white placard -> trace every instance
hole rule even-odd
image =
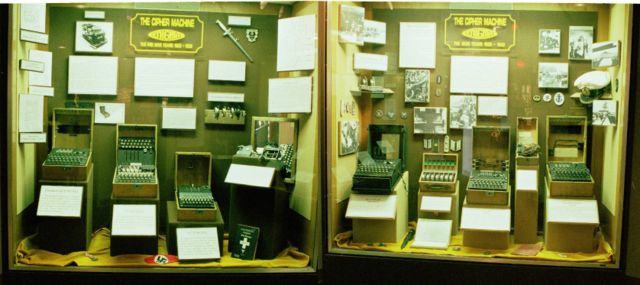
[[[548,198],[546,206],[546,216],[547,222],[581,224],[592,224],[596,225],[599,224],[599,220],[597,202],[596,200],[576,199],[558,199]]]
[[[20,40],[23,41],[32,42],[42,44],[48,44],[48,40],[49,38],[47,34],[44,34],[30,31],[22,30],[20,32]]]
[[[228,25],[231,26],[241,26],[246,27],[251,26],[251,17],[247,16],[230,16],[232,15],[228,16]]]
[[[118,57],[112,56],[69,56],[68,81],[68,94],[97,95],[117,95],[118,73]]]
[[[220,253],[218,232],[216,227],[196,227],[194,228],[177,228],[176,231],[178,256],[179,260],[193,260],[216,259],[220,259]]]
[[[230,61],[210,60],[208,68],[208,80],[227,81],[231,81],[244,82],[246,74],[246,62],[242,61]]]
[[[19,132],[39,133],[43,132],[44,112],[44,97],[39,95],[25,94],[20,94],[19,103]]]
[[[20,29],[27,30],[42,33],[46,33],[46,3],[36,3],[32,4],[20,4]]]
[[[538,189],[537,170],[516,170],[516,191],[537,191]]]
[[[451,236],[452,220],[418,219],[418,220],[415,237],[415,239],[411,246],[417,248],[424,248],[447,249],[449,245]]]
[[[154,236],[157,234],[156,227],[157,218],[156,217],[156,205],[152,204],[113,204],[113,211],[111,233],[112,236]]]
[[[38,72],[44,72],[44,67],[45,69],[44,63],[36,61],[24,60],[20,60],[20,69],[23,70]]]
[[[452,196],[426,196],[426,195],[422,197],[420,211],[427,212],[448,213],[451,211],[452,203]]]
[[[194,89],[195,59],[172,59],[150,58],[135,58],[135,75],[134,92],[135,96],[168,97],[176,97],[193,98]]]
[[[451,56],[451,78],[450,93],[457,93],[493,94],[508,95],[509,57],[468,56]]]
[[[113,49],[113,22],[89,21],[76,21],[75,40],[75,52],[96,53],[111,53]],[[101,33],[101,41],[97,42],[87,40],[85,37],[92,38],[94,33]]]
[[[387,71],[388,58],[386,55],[382,55],[366,53],[355,53],[354,56],[354,70],[364,70],[383,71]]]
[[[316,19],[315,15],[309,15],[305,16],[293,17],[278,20],[277,57],[277,71],[312,70],[315,68],[316,58]]]
[[[35,95],[48,96],[54,96],[54,88],[52,87],[33,86],[29,86],[29,94]]]
[[[296,77],[292,78],[277,78],[269,79],[268,112],[271,113],[311,113],[312,85],[312,77]]]
[[[22,143],[46,143],[47,141],[47,133],[20,133],[19,136],[19,142]]]
[[[105,11],[85,11],[84,14],[84,18],[87,19],[105,19]]]
[[[364,39],[363,37],[365,43],[384,44],[386,43],[386,23],[377,21],[367,20],[365,18],[364,23]]]
[[[58,217],[75,217],[80,218],[82,210],[83,190],[83,186],[76,186],[42,185],[38,202],[37,211],[37,216]]]
[[[266,167],[246,165],[236,164],[232,163],[228,171],[227,175],[225,179],[225,183],[243,185],[263,188],[267,188],[271,187],[272,182],[275,172],[275,168],[271,167]]]
[[[478,116],[508,116],[508,101],[507,97],[501,96],[478,96]]]
[[[464,206],[462,210],[461,225],[461,229],[466,230],[475,230],[498,231],[510,231],[510,220],[511,214],[510,209],[470,207]]]
[[[29,85],[50,87],[52,84],[52,53],[47,51],[34,50],[32,48],[29,52],[29,60],[34,61],[42,62],[44,65],[44,72],[28,72],[29,78]]]
[[[400,22],[399,63],[399,67],[404,68],[435,68],[436,66],[435,56],[436,52],[436,23],[422,23]]]
[[[96,124],[125,124],[125,103],[102,103],[96,102],[95,105],[94,116]]]
[[[346,213],[346,218],[373,219],[379,219],[394,220],[396,216],[397,199],[397,195],[378,195],[356,194],[352,194],[350,196]]]
[[[211,102],[227,102],[240,103],[244,103],[244,97],[245,97],[243,93],[233,93],[213,92],[209,92],[208,95],[208,101]]]
[[[196,124],[197,108],[176,108],[164,107],[162,114],[162,129],[190,130],[196,130]]]

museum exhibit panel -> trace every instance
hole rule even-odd
[[[322,2],[290,2],[202,3],[38,4],[9,5],[9,53],[8,139],[8,270],[13,271],[115,272],[224,273],[316,273],[320,254],[321,131],[324,99],[324,60],[320,38],[324,33],[324,22],[319,13],[325,9]]]
[[[621,268],[621,252],[629,105],[632,5],[622,4],[432,3],[392,2],[333,2],[328,5],[328,116],[326,141],[328,145],[327,246],[331,260],[350,257],[393,258],[616,269]],[[415,262],[388,262],[396,267]]]

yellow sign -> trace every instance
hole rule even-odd
[[[445,21],[445,33],[444,31],[445,44],[452,50],[498,51],[508,51],[516,45],[516,20],[512,18],[510,14],[451,14]]]
[[[178,15],[137,13],[130,21],[130,44],[136,52],[162,52],[185,53],[196,53],[203,47],[204,29],[204,22],[200,20],[199,16],[187,15]]]

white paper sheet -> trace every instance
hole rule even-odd
[[[44,63],[36,61],[26,60],[20,60],[20,69],[23,70],[37,72],[44,72]]]
[[[113,204],[113,212],[111,232],[111,236],[155,236],[157,233],[156,220],[156,205],[150,204]]]
[[[108,56],[69,56],[68,81],[68,94],[97,95],[117,95],[118,73],[118,57]]]
[[[29,86],[29,94],[35,95],[48,96],[54,96],[54,88],[52,87],[33,86]]]
[[[383,71],[387,71],[388,66],[388,58],[386,55],[382,55],[366,53],[355,53],[354,56],[354,70],[364,70]]]
[[[242,185],[265,188],[269,188],[271,186],[275,172],[275,168],[271,167],[266,167],[246,165],[236,164],[232,163],[228,171],[227,175],[225,179],[225,183],[235,184]]]
[[[538,170],[516,170],[516,191],[538,191],[538,182],[537,178]]]
[[[509,57],[468,56],[451,56],[451,78],[450,93],[457,93],[493,94],[508,95]]]
[[[421,202],[420,211],[427,212],[449,213],[451,211],[452,203],[452,197],[448,196],[426,196],[426,195],[422,197]]]
[[[196,124],[197,108],[176,108],[164,107],[162,114],[162,129],[192,130],[196,130]]]
[[[180,97],[193,98],[194,89],[195,59],[171,59],[149,58],[135,58],[135,75],[134,92],[135,96],[170,97]]]
[[[197,227],[193,228],[176,228],[178,258],[181,260],[192,260],[215,259],[220,259],[220,253],[218,237],[218,232],[216,227]]]
[[[312,70],[315,68],[316,58],[316,19],[315,15],[309,15],[305,16],[293,17],[278,20],[277,57],[277,71]]]
[[[502,116],[506,117],[508,114],[508,101],[507,97],[501,96],[478,96],[478,116]]]
[[[96,124],[125,124],[125,103],[102,103],[96,102],[95,105],[94,115]]]
[[[450,241],[452,224],[451,220],[420,219],[419,219],[417,225],[415,237],[414,241],[411,246],[417,248],[424,248],[447,249],[449,245]]]
[[[230,15],[229,17],[228,15],[228,20],[227,22],[229,26],[244,26],[246,27],[251,26],[251,17],[247,16],[234,16]]]
[[[46,143],[47,141],[47,133],[20,133],[19,135],[19,139],[20,143]]]
[[[34,50],[29,50],[29,60],[36,61],[44,63],[44,72],[28,72],[29,78],[29,85],[50,87],[52,84],[52,53],[47,51]]]
[[[271,113],[311,113],[312,85],[312,77],[295,77],[293,78],[277,78],[269,79],[268,112]]]
[[[84,18],[87,19],[105,19],[105,11],[85,11],[84,14]]]
[[[546,208],[547,222],[566,223],[595,224],[595,225],[599,224],[598,208],[596,200],[576,199],[560,199],[548,198]]]
[[[346,218],[377,219],[385,219],[392,220],[396,218],[397,199],[397,195],[376,195],[354,194],[350,196],[346,213]]]
[[[41,33],[45,33],[46,25],[46,3],[35,3],[31,4],[20,4],[20,29],[27,30]]]
[[[21,30],[20,33],[20,40],[23,41],[32,42],[42,44],[48,44],[48,42],[49,38],[47,34],[44,34],[25,30]]]
[[[461,229],[495,231],[510,231],[510,218],[511,214],[510,209],[472,207],[464,206],[462,210],[461,221]]]
[[[242,61],[232,61],[210,60],[208,67],[208,80],[227,81],[244,82],[246,74],[246,62]]]
[[[44,97],[39,95],[24,94],[20,94],[19,103],[19,132],[30,132],[39,133],[43,132],[44,112]]]
[[[208,101],[211,102],[228,102],[243,103],[244,101],[244,94],[242,93],[233,93],[213,92],[209,92],[208,95]]]
[[[364,19],[364,28],[365,30],[363,39],[365,43],[384,44],[386,43],[386,23],[377,21],[368,20]]]
[[[76,186],[42,185],[41,188],[37,210],[37,216],[60,217],[74,217],[81,218],[83,195],[83,186]]]
[[[435,56],[436,52],[436,23],[424,23],[400,22],[399,63],[399,67],[404,68],[435,68],[436,66]]]

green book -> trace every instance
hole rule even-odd
[[[233,242],[235,246],[231,256],[237,258],[244,260],[251,260],[255,259],[255,258],[260,230],[260,228],[241,224],[238,224],[237,233]]]

